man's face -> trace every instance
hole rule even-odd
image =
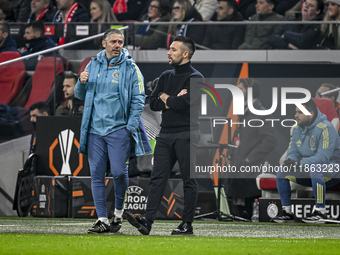
[[[40,33],[34,32],[32,27],[27,27],[25,30],[24,38],[27,40],[32,40],[30,39],[38,38],[40,35]]]
[[[256,13],[260,15],[263,15],[271,13],[273,10],[274,6],[273,4],[269,4],[266,0],[257,0],[256,7],[255,5],[256,9]]]
[[[314,112],[311,112],[311,115],[306,115],[298,108],[296,108],[296,110],[295,119],[298,125],[303,128],[303,127],[308,126],[312,124],[311,121],[312,120],[314,116]]]
[[[183,43],[178,41],[174,41],[170,46],[170,49],[167,54],[168,55],[169,63],[170,65],[175,66],[181,65],[184,59],[184,52],[183,52],[181,47]]]
[[[223,1],[219,1],[218,3],[219,5],[217,11],[216,10],[217,15],[217,19],[218,21],[223,20],[224,20],[231,15],[233,11],[232,8],[229,7],[227,2]]]
[[[109,59],[110,58],[118,57],[120,54],[124,45],[124,39],[122,35],[116,34],[111,34],[108,39],[107,41],[102,40],[102,45],[106,50],[106,55]]]
[[[321,86],[317,91],[315,97],[316,98],[328,98],[332,100],[333,102],[334,100],[334,98],[326,95],[322,96],[321,93],[331,90],[329,88],[325,86]]]
[[[74,0],[56,0],[58,10],[65,11],[69,9],[70,9],[70,8],[74,2]]]
[[[42,10],[48,7],[48,3],[45,3],[44,0],[32,0],[31,3],[31,12],[37,14],[35,15],[39,15]]]
[[[33,109],[35,110],[30,111],[30,120],[33,124],[34,123],[36,122],[36,118],[39,116],[47,116],[49,115],[45,112],[42,114],[40,113],[38,109]]]
[[[317,8],[318,8],[316,0],[306,0],[303,5],[301,13],[302,13],[302,19],[305,21],[311,20],[317,16],[320,12]]]
[[[71,78],[65,78],[63,84],[63,90],[65,99],[69,99],[73,97],[74,95],[75,79]]]

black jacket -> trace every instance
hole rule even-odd
[[[243,43],[245,30],[245,26],[241,25],[214,25],[212,24],[207,27],[204,39],[202,43],[205,46],[212,49],[236,49]],[[230,18],[222,21],[243,21],[243,17],[239,12],[235,12]]]
[[[272,34],[270,38],[269,43],[274,49],[290,49],[288,46],[289,43],[295,46],[300,49],[315,49],[319,42],[320,34],[320,24],[292,24],[290,25],[285,25],[281,26],[280,30]],[[318,16],[312,21],[318,21],[322,20],[322,16]]]
[[[35,38],[30,40],[26,40],[25,42],[26,44],[27,50],[22,53],[22,56],[24,56],[41,51],[52,48],[56,46],[54,41],[49,37],[45,37]],[[35,68],[39,60],[43,57],[51,56],[53,57],[54,56],[54,52],[50,52],[44,54],[27,59],[24,60],[26,70],[35,70]],[[56,51],[56,57],[62,58],[59,52],[59,51]]]

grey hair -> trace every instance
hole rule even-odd
[[[110,29],[106,31],[103,36],[103,40],[106,41],[107,41],[110,35],[113,34],[117,34],[122,36],[124,40],[124,34],[120,31],[122,30],[114,29]]]

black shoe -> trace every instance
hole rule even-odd
[[[94,223],[93,224],[92,228],[88,229],[88,233],[91,234],[96,234],[108,232],[110,231],[110,226],[107,224],[99,220],[98,220]]]
[[[271,219],[272,222],[281,223],[293,223],[295,222],[294,217],[295,216],[291,213],[288,213],[284,210],[283,210],[281,215],[275,217]]]
[[[110,224],[110,231],[111,233],[115,233],[119,231],[122,225],[123,219],[122,217],[118,217],[114,216],[112,219],[111,223]]]
[[[184,222],[182,222],[177,228],[172,231],[171,235],[180,235],[193,234],[193,229],[192,225]]]
[[[151,230],[151,225],[145,217],[141,215],[137,216],[131,213],[126,211],[125,214],[125,216],[128,221],[132,226],[136,227],[141,234],[145,235],[149,235],[149,234]]]
[[[323,221],[328,219],[327,215],[322,213],[319,211],[314,210],[310,217],[303,218],[302,221],[306,223],[325,223],[325,221]]]

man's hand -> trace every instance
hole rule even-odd
[[[283,162],[282,166],[286,166],[291,168],[292,167],[296,167],[294,166],[298,167],[300,164],[300,163],[291,159],[287,159]]]
[[[85,69],[80,75],[80,82],[84,84],[87,82],[89,76],[89,72]]]
[[[183,95],[187,94],[187,89],[183,89],[177,94],[178,98],[179,96],[183,96]]]
[[[166,109],[170,109],[169,108],[166,103],[167,99],[168,99],[169,95],[163,92],[159,97],[159,99],[160,99],[164,102]]]

